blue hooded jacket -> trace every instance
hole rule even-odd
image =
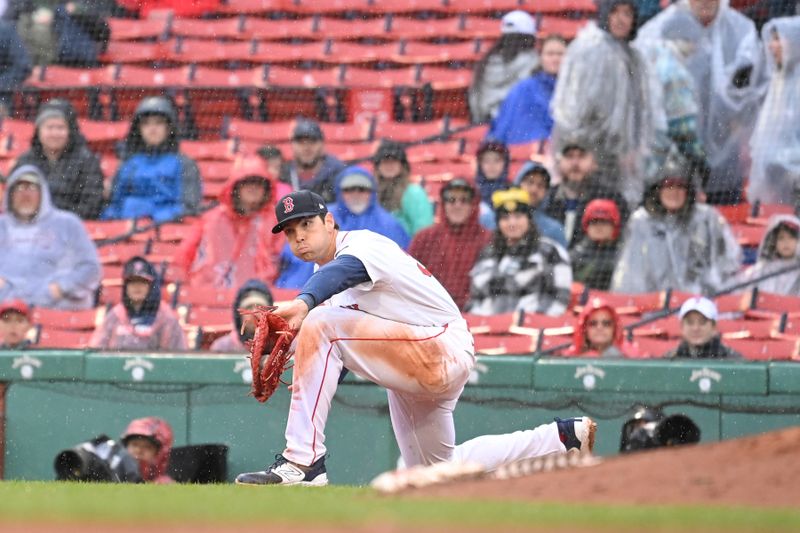
[[[410,243],[410,238],[398,220],[381,206],[377,198],[377,184],[374,176],[362,167],[350,166],[341,171],[337,176],[335,188],[336,202],[329,205],[328,209],[333,215],[340,228],[344,231],[366,229],[383,235],[397,243],[403,250],[407,249]],[[362,214],[354,214],[346,206],[343,200],[341,188],[341,182],[344,177],[351,174],[360,174],[366,176],[371,182],[373,186],[369,206]]]
[[[5,282],[0,290],[0,301],[18,298],[30,305],[52,308],[74,310],[92,308],[95,292],[101,280],[101,268],[96,248],[79,218],[75,214],[55,208],[52,203],[46,179],[35,165],[23,165],[14,171],[8,178],[3,200],[3,212],[0,216],[0,249],[4,250],[0,261],[0,277]],[[10,195],[19,179],[25,174],[35,174],[39,179],[41,198],[38,212],[29,223],[18,219],[10,209]],[[48,287],[53,283],[57,283],[64,297],[54,300]]]
[[[553,125],[553,119],[550,113],[550,103],[555,89],[556,77],[551,74],[540,71],[532,76],[519,82],[514,85],[501,106],[497,116],[494,120],[488,136],[506,144],[522,144],[550,138]]]

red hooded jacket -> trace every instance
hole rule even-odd
[[[483,248],[490,242],[492,234],[478,223],[480,196],[473,186],[473,201],[471,215],[463,225],[455,226],[449,223],[444,215],[443,200],[439,201],[439,222],[418,232],[410,244],[409,254],[422,263],[440,282],[453,298],[458,307],[462,309],[469,300],[470,278],[469,274]],[[442,191],[442,197],[447,190],[446,186]]]
[[[584,307],[578,319],[573,336],[573,346],[568,349],[564,354],[569,356],[602,357],[606,353],[599,353],[595,350],[589,349],[586,345],[588,322],[594,313],[601,310],[607,311],[611,316],[614,323],[614,334],[612,344],[620,353],[624,357],[629,357],[635,355],[635,350],[631,344],[624,340],[624,335],[623,326],[614,308],[601,298],[592,298]]]
[[[196,224],[188,238],[184,240],[175,257],[175,265],[185,278],[186,284],[198,286],[212,286],[220,288],[238,288],[250,279],[256,278],[272,284],[279,272],[279,255],[284,242],[283,234],[272,234],[271,229],[276,223],[274,205],[278,198],[289,192],[287,185],[279,183],[260,158],[251,157],[238,160],[234,165],[231,176],[219,196],[220,205],[207,212]],[[264,176],[270,184],[269,198],[258,212],[248,215],[239,214],[234,207],[233,190],[238,183],[251,176]]]
[[[170,426],[165,420],[155,417],[147,417],[133,420],[128,426],[121,438],[123,445],[127,445],[127,439],[136,436],[143,436],[151,439],[158,443],[159,447],[155,460],[150,464],[140,461],[140,471],[144,482],[162,483],[173,483],[172,479],[166,474],[173,442],[173,432]]]

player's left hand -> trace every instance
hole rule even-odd
[[[294,300],[276,305],[272,313],[279,315],[287,321],[291,329],[295,331],[299,329],[304,319],[309,314],[309,309],[306,303],[299,299],[294,299]]]

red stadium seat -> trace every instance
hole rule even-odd
[[[342,64],[368,64],[378,62],[384,62],[395,61],[400,46],[397,42],[393,42],[382,44],[363,44],[345,41],[332,41],[326,48],[326,53],[323,60],[327,63]]]
[[[173,36],[182,37],[192,37],[208,39],[226,39],[249,38],[244,32],[245,18],[225,18],[214,20],[179,18],[172,20],[170,27],[170,32]]]
[[[225,137],[251,141],[256,141],[260,143],[274,143],[287,142],[290,140],[295,124],[294,120],[268,122],[258,122],[232,118],[227,123],[225,127]]]
[[[335,123],[321,122],[320,126],[323,132],[326,142],[361,142],[369,140],[370,127],[368,123]]]
[[[758,247],[766,231],[766,227],[760,225],[738,224],[732,224],[731,229],[739,244],[744,247]]]
[[[121,64],[152,63],[164,59],[165,47],[161,42],[152,43],[135,41],[111,41],[107,49],[100,57],[100,62],[108,64]]]
[[[575,19],[556,17],[544,16],[541,20],[537,34],[542,37],[553,35],[559,35],[569,40],[573,39],[577,34],[589,21],[589,19]]]
[[[42,328],[37,343],[34,345],[38,348],[82,349],[88,347],[92,332],[84,331],[77,331]]]
[[[473,336],[475,343],[475,349],[476,353],[489,355],[516,354],[524,355],[534,353],[537,344],[536,337],[523,335],[488,335],[478,334]]]
[[[524,9],[526,6],[521,6],[519,0],[460,0],[457,2],[453,1],[443,2],[445,11],[457,15],[461,15],[462,13],[477,14],[492,14],[500,12],[508,12],[517,9]],[[496,22],[495,33],[500,34],[500,23],[498,19]]]
[[[374,155],[378,143],[372,142],[367,143],[326,143],[326,149],[343,161],[347,162],[356,160],[369,159]]]
[[[570,327],[574,326],[575,322],[575,318],[570,314],[566,314],[555,317],[542,314],[527,312],[523,314],[519,327],[527,329],[535,330]]]
[[[283,8],[294,13],[303,15],[326,14],[344,14],[348,12],[362,12],[368,9],[371,0],[292,0]]]
[[[422,21],[414,18],[397,17],[393,17],[390,24],[389,31],[390,36],[395,38],[410,39],[423,39],[449,37],[461,37],[463,30],[461,26],[462,22],[459,17],[451,17],[440,19],[430,19]],[[497,23],[496,33],[499,33],[499,23]]]
[[[724,344],[741,353],[745,359],[754,361],[773,360],[789,360],[798,356],[798,344],[800,341],[794,340],[764,340],[742,339],[725,339]]]
[[[508,334],[512,327],[516,326],[520,318],[520,313],[514,312],[495,315],[485,316],[475,315],[468,313],[464,313],[463,317],[466,321],[471,333],[476,334],[490,334],[494,335],[501,334]]]
[[[223,308],[230,311],[237,291],[236,289],[220,289],[215,287],[193,286],[182,286],[179,288],[177,301],[181,304],[186,304],[193,307],[216,308]]]
[[[316,88],[322,86],[339,86],[340,68],[318,69],[309,70],[301,69],[294,69],[282,67],[270,67],[267,80],[268,85],[274,85],[284,87],[295,87]]]
[[[418,67],[409,67],[393,69],[377,70],[348,66],[344,71],[342,78],[342,85],[346,87],[367,87],[374,88],[383,87],[390,88],[398,86],[418,86],[420,70]]]
[[[93,331],[102,321],[105,309],[101,308],[84,310],[70,311],[40,308],[35,308],[32,313],[32,323],[40,325],[49,330],[74,330]]]
[[[218,13],[235,15],[244,14],[252,15],[259,14],[266,14],[277,11],[281,11],[286,4],[285,0],[224,0],[218,8]]]
[[[593,13],[597,11],[597,6],[593,0],[527,0],[523,8],[527,11],[538,13],[552,13],[565,14],[588,13]]]
[[[357,19],[351,20],[327,17],[323,17],[318,20],[315,33],[327,39],[332,39],[340,41],[361,39],[368,38],[384,38],[387,31],[388,22],[386,18],[362,19]]]
[[[500,21],[494,18],[471,16],[465,18],[462,30],[458,33],[460,37],[473,38],[488,38],[497,37],[500,33]]]
[[[743,224],[747,222],[752,210],[752,206],[746,202],[734,205],[718,205],[714,207],[720,212],[730,224]]]
[[[631,314],[640,314],[664,309],[666,305],[665,296],[664,292],[657,292],[637,294],[624,294],[590,290],[588,294],[587,302],[591,302],[594,298],[602,298],[605,302],[614,307],[617,313],[622,315]]]
[[[181,152],[196,160],[210,160],[225,161],[234,159],[235,155],[234,150],[235,143],[230,140],[216,140],[212,141],[181,141]]]
[[[233,163],[229,161],[206,161],[197,161],[202,181],[207,181],[224,182],[229,178]]]
[[[480,41],[468,41],[456,43],[436,44],[414,41],[408,41],[401,46],[402,51],[394,55],[391,60],[397,63],[416,64],[428,64],[450,62],[450,61],[469,62],[477,61],[485,50],[482,49]]]
[[[386,14],[384,13],[401,14],[405,14],[431,12],[446,12],[447,8],[442,0],[375,0],[369,4],[368,10],[373,13]],[[458,5],[460,3],[450,2],[452,4]]]
[[[315,31],[317,22],[314,18],[292,19],[278,19],[274,20],[252,17],[248,17],[245,23],[244,32],[247,37],[261,41],[282,40],[294,38],[301,39],[311,39],[320,37]]]
[[[121,18],[109,18],[108,21],[111,33],[111,41],[121,41],[159,38],[165,36],[167,29],[167,19],[149,19],[145,20]]]
[[[725,339],[769,339],[773,337],[777,334],[777,320],[719,320],[717,324],[718,331],[722,334]]]
[[[107,93],[109,104],[112,109],[111,118],[115,120],[129,119],[142,99],[149,96],[159,96],[186,85],[188,81],[189,67],[155,69],[130,65],[105,67],[98,75],[97,83],[103,86],[101,96]]]
[[[98,248],[98,253],[103,265],[121,265],[134,256],[142,256],[145,252],[145,247],[143,243],[139,242],[132,242],[128,241],[106,245]]]
[[[427,122],[380,122],[375,125],[374,138],[379,139],[389,139],[400,142],[412,142],[419,141],[425,138],[441,135],[445,132],[445,123],[441,120]]]
[[[738,313],[744,311],[750,306],[751,296],[751,290],[743,293],[736,293],[719,296],[713,299],[720,313]],[[698,295],[679,291],[672,291],[670,299],[669,306],[673,308],[679,308],[687,299]]]
[[[130,232],[133,228],[134,220],[112,220],[110,221],[84,221],[83,224],[91,239],[96,241],[120,236]]]
[[[95,121],[79,119],[79,123],[80,129],[93,151],[104,154],[113,154],[117,143],[123,140],[126,136],[130,127],[130,123],[126,121]]]
[[[196,306],[186,307],[179,307],[178,314],[183,323],[197,325],[205,327],[210,326],[227,326],[229,330],[232,320],[232,307],[233,300],[227,308],[208,308]]]
[[[177,39],[163,44],[163,59],[171,63],[184,64],[198,63],[203,64],[213,63],[218,64],[223,64],[254,61],[253,53],[256,47],[256,43],[248,42],[237,42],[221,43],[216,41],[197,39]]]
[[[54,65],[45,67],[35,67],[30,77],[26,80],[23,93],[25,100],[25,112],[33,117],[40,104],[54,98],[62,98],[67,100],[72,104],[79,116],[89,116],[97,112],[93,99],[96,92],[95,87],[100,81],[104,69],[77,69]]]
[[[442,161],[453,161],[461,158],[461,144],[457,141],[449,141],[447,142],[436,142],[417,145],[408,147],[406,151],[408,159],[412,164],[419,162]]]
[[[679,344],[679,340],[669,339],[667,340],[663,339],[644,337],[640,337],[635,339],[633,346],[638,355],[639,358],[661,358],[669,351],[676,348]]]
[[[752,307],[757,310],[763,310],[781,313],[789,311],[800,311],[800,296],[780,295],[761,291],[757,291],[756,297]]]

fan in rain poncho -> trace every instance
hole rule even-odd
[[[799,267],[794,270],[765,279],[757,284],[758,289],[765,292],[800,296],[800,246],[797,241],[800,236],[800,219],[790,215],[777,215],[771,219],[766,232],[759,247],[757,262],[742,274],[740,281],[748,281],[786,269],[793,267]]]
[[[628,222],[623,249],[612,278],[611,291],[629,293],[655,292],[670,288],[679,291],[709,295],[724,288],[735,277],[741,263],[741,250],[726,220],[713,207],[695,202],[695,188],[687,162],[673,152],[667,160],[660,177],[648,187],[643,206],[637,209]]]
[[[800,206],[800,16],[772,19],[762,28],[762,39],[766,47],[765,54],[769,83],[767,92],[751,142],[752,165],[749,180],[748,197],[750,201],[759,200],[763,203],[791,203]]]
[[[561,139],[576,136],[585,139],[595,153],[604,185],[624,193],[628,202],[633,206],[640,201],[643,190],[642,171],[657,129],[665,129],[663,115],[653,112],[652,93],[656,84],[649,77],[645,60],[630,44],[636,33],[636,4],[631,0],[603,0],[600,4],[597,22],[588,24],[569,46],[561,67],[552,104],[557,150]],[[621,26],[618,20],[622,15],[628,19]]]
[[[679,0],[640,28],[637,42],[665,39],[678,42],[685,51],[685,64],[694,80],[698,98],[700,135],[708,160],[711,174],[705,189],[710,201],[720,203],[737,203],[741,196],[742,181],[745,171],[741,158],[745,144],[751,133],[763,91],[761,48],[753,21],[729,7],[728,1],[711,2],[707,0]]]

